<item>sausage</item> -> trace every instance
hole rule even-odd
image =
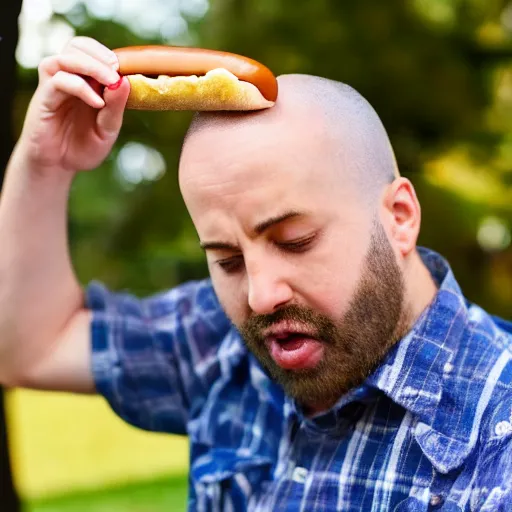
[[[205,49],[185,47],[175,47],[159,45],[149,45],[120,48],[113,50],[119,61],[119,74],[124,75],[131,75],[135,74],[179,76],[204,75],[209,71],[219,68],[224,68],[241,80],[252,83],[268,101],[274,102],[277,98],[278,92],[278,85],[275,76],[267,67],[255,60],[239,55],[227,52]]]

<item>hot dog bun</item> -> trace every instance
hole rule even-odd
[[[160,46],[139,46],[114,49],[119,61],[119,73],[127,77],[131,85],[131,89],[126,108],[142,110],[190,110],[201,111],[224,110],[257,110],[272,107],[277,99],[277,80],[269,69],[255,60],[232,53],[195,48]]]

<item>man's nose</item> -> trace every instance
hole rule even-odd
[[[248,288],[248,304],[254,314],[269,314],[275,311],[293,299],[293,291],[286,279],[277,272],[271,270],[269,264],[268,268],[260,268],[247,269]]]

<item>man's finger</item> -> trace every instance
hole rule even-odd
[[[46,81],[59,72],[63,71],[69,73],[71,73],[85,77],[90,77],[104,85],[109,85],[119,81],[119,75],[113,68],[98,60],[78,50],[74,50],[66,53],[43,59],[39,67],[39,71],[42,82]]]
[[[118,59],[115,53],[105,46],[92,38],[82,36],[78,36],[70,40],[63,51],[63,53],[77,49],[100,61],[117,70],[119,65]]]
[[[68,97],[73,96],[80,99],[93,108],[100,108],[104,106],[105,102],[87,83],[83,78],[77,75],[63,71],[58,71],[52,79],[43,86],[48,90],[41,94],[44,98],[42,105],[47,112],[55,112]]]

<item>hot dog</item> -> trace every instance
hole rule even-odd
[[[226,52],[196,48],[150,45],[120,48],[113,50],[119,61],[119,73],[130,80],[131,89],[126,108],[142,110],[192,110],[196,111],[219,110],[257,110],[272,107],[277,99],[278,91],[277,81],[271,70],[257,61],[240,55]]]

